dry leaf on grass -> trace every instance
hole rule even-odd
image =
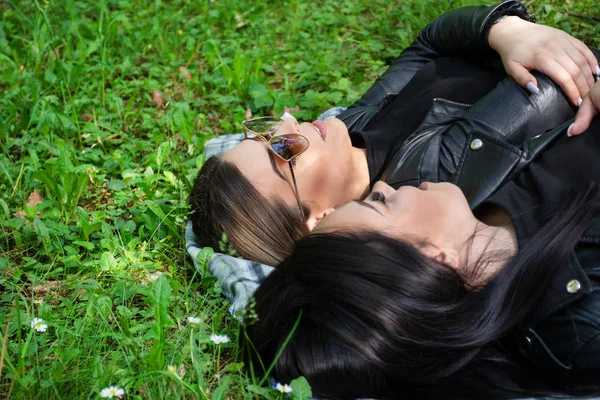
[[[188,69],[184,66],[180,66],[179,69],[179,73],[183,76],[186,81],[189,81],[192,77],[192,76]]]
[[[284,112],[286,112],[292,114],[297,112],[300,111],[300,107],[298,106],[297,106],[290,108],[286,106],[285,108],[284,106]]]
[[[36,207],[34,206],[43,202],[43,200],[41,196],[37,190],[34,190],[29,196],[26,205],[30,207]]]
[[[25,212],[22,210],[20,210],[13,214],[15,217],[24,219],[26,216]]]
[[[39,204],[43,202],[43,200],[41,196],[37,190],[35,190],[29,195],[28,200],[25,204],[25,206],[34,208],[37,204]],[[13,215],[18,218],[25,218],[26,214],[24,210],[20,210],[13,214]]]
[[[243,16],[239,13],[236,13],[235,16],[236,21],[238,22],[236,26],[236,28],[241,28],[247,26],[247,23],[243,20]]]
[[[161,108],[165,107],[166,102],[162,95],[161,95],[159,91],[155,90],[152,90],[151,95],[152,99],[152,103],[156,105],[157,108]]]
[[[82,114],[80,118],[81,118],[81,120],[85,122],[89,122],[92,118],[92,115],[88,113],[84,113],[86,114]]]
[[[182,363],[177,370],[177,375],[181,378],[182,378],[186,375],[187,369],[186,365]]]
[[[247,120],[251,119],[253,115],[251,110],[248,106],[247,108],[244,115],[246,120]]]

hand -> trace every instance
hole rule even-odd
[[[590,90],[583,100],[581,105],[575,118],[575,122],[569,127],[568,134],[570,136],[578,135],[588,129],[592,120],[598,113],[600,109],[600,82],[592,86]]]
[[[521,85],[527,88],[533,93],[537,93],[537,80],[529,71],[536,70],[546,75],[559,85],[563,91],[574,105],[579,105],[594,83],[593,74],[600,74],[598,62],[589,48],[580,41],[560,30],[546,26],[534,24],[515,16],[508,16],[491,27],[489,35],[489,44],[501,57],[506,72],[510,75]],[[530,81],[536,87],[527,86]]]

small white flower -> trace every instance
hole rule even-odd
[[[191,156],[194,154],[194,146],[193,144],[189,144],[187,149],[187,153],[190,157]]]
[[[123,396],[124,396],[125,392],[124,389],[116,387],[117,386],[111,386],[101,390],[100,396],[103,398],[111,398],[115,397],[119,398]]]
[[[148,280],[152,282],[156,281],[162,274],[164,272],[158,271],[156,271],[148,276]]]
[[[225,335],[212,335],[211,334],[210,339],[214,344],[220,344],[227,343],[231,340]]]
[[[202,320],[198,317],[191,316],[187,317],[188,324],[199,324],[201,321]]]
[[[44,299],[42,298],[37,298],[39,299],[35,299],[34,298],[33,303],[37,305],[42,305],[44,303]]]
[[[46,332],[48,326],[44,321],[43,319],[38,318],[34,318],[31,323],[31,328],[32,328],[39,332]]]
[[[288,384],[284,384],[278,383],[275,385],[275,389],[282,393],[290,393],[292,392],[292,388]]]

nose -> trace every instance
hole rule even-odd
[[[396,192],[396,190],[394,189],[386,183],[382,181],[377,181],[373,187],[372,191],[375,192],[380,192],[387,196],[392,194]]]
[[[285,119],[279,128],[276,132],[275,135],[279,135],[298,132],[299,128],[299,126],[298,122],[295,117],[294,117],[290,115],[290,116]]]

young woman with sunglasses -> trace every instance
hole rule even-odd
[[[275,133],[266,131],[254,140],[246,140],[224,155],[207,160],[196,181],[190,198],[193,229],[200,243],[217,248],[223,232],[240,256],[274,266],[289,252],[295,241],[306,234],[326,215],[338,207],[354,199],[364,198],[375,181],[383,180],[395,187],[418,184],[414,176],[458,182],[474,205],[510,177],[500,176],[498,167],[509,162],[514,173],[532,160],[527,155],[503,150],[503,142],[517,148],[531,138],[573,118],[576,107],[594,82],[594,74],[599,73],[597,61],[591,51],[579,41],[560,31],[528,22],[533,18],[519,2],[509,0],[493,7],[467,7],[449,12],[426,27],[415,41],[355,104],[336,118],[320,122],[298,124],[294,119],[287,119]],[[286,160],[272,145],[273,136],[303,135],[307,140]],[[451,126],[456,131],[454,143],[445,141],[445,154],[423,145],[422,136],[435,141]],[[469,169],[460,171],[461,159],[469,148],[482,149]],[[481,178],[490,183],[483,191],[475,191]],[[558,83],[553,85],[543,74],[531,73],[535,68]],[[546,143],[535,148],[540,152]]]
[[[590,133],[574,138],[562,135],[533,163],[475,208],[473,212],[462,190],[454,184],[422,182],[418,187],[404,186],[397,190],[382,182],[375,183],[373,191],[364,201],[351,202],[324,218],[311,234],[297,242],[294,250],[261,285],[255,295],[254,317],[247,328],[246,355],[258,375],[276,359],[272,375],[282,383],[303,375],[308,380],[315,396],[327,398],[500,399],[539,396],[600,396],[600,186],[600,118],[591,122]],[[600,84],[595,84],[581,106],[575,131],[588,124],[600,108]]]

